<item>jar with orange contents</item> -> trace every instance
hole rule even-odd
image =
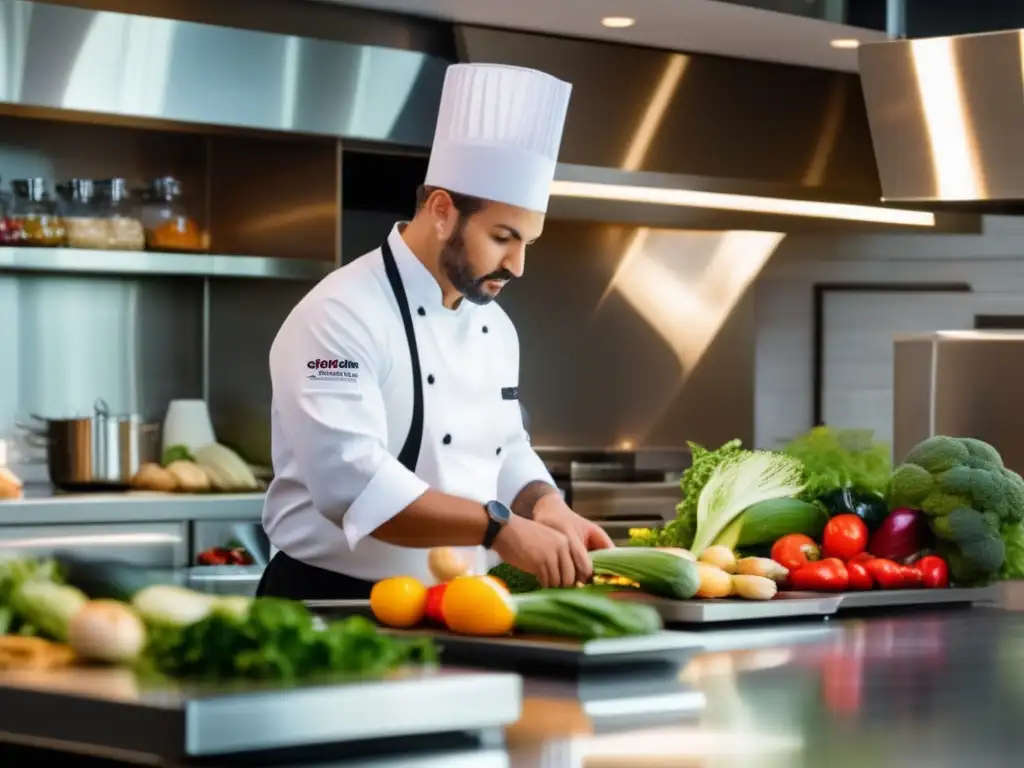
[[[203,231],[194,217],[189,214],[184,200],[180,181],[171,177],[162,177],[153,180],[149,190],[144,196],[144,203],[141,210],[141,216],[145,231],[147,249],[157,251],[198,252],[206,250],[206,239]]]
[[[64,223],[57,210],[57,204],[51,194],[46,180],[39,178],[12,181],[13,198],[8,219],[17,227],[17,237],[10,243],[16,245],[43,247],[56,247],[65,245],[66,235]]]

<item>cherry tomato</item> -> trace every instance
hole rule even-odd
[[[849,576],[849,588],[853,590],[864,591],[871,590],[874,586],[874,582],[864,563],[854,561],[846,564],[846,566]]]
[[[845,565],[839,560],[833,558],[821,561],[808,563],[791,573],[789,577],[790,584],[794,590],[809,591],[843,591],[849,587],[849,574]]]
[[[838,557],[845,562],[866,551],[869,537],[868,528],[862,519],[853,514],[842,514],[831,518],[825,527],[823,535],[823,552],[826,557]]]
[[[447,587],[447,582],[430,587],[427,591],[425,610],[425,615],[428,620],[442,626],[446,624],[442,609],[444,594]]]
[[[921,572],[922,580],[922,585],[927,588],[945,588],[949,586],[949,579],[948,566],[943,558],[933,555],[922,557],[922,558],[915,563],[916,568]]]
[[[906,588],[917,588],[922,586],[923,576],[922,572],[918,566],[901,565],[900,569],[903,580],[903,586]]]
[[[792,572],[809,563],[820,560],[820,550],[814,540],[803,534],[789,534],[777,540],[772,547],[770,555],[773,560]]]
[[[900,589],[904,583],[904,576],[900,565],[891,560],[878,558],[862,563],[877,585],[883,589]]]
[[[874,555],[870,554],[871,553],[865,551],[849,559],[848,563],[863,563],[874,559]]]

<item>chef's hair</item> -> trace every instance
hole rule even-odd
[[[455,208],[464,219],[482,210],[486,206],[487,201],[478,197],[462,194],[438,187],[421,184],[417,190],[416,201],[416,212],[420,211],[431,194],[438,190],[444,191],[451,199]]]

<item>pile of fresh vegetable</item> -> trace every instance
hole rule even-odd
[[[394,577],[377,583],[371,593],[370,606],[376,619],[384,625],[399,628],[411,628],[426,625],[474,636],[502,636],[513,632],[568,637],[582,640],[654,633],[662,628],[660,616],[652,607],[612,600],[605,593],[606,589],[599,585],[589,589],[542,589],[534,578],[508,565],[502,565],[483,576],[460,573],[429,587],[410,577]],[[594,571],[609,582],[617,580],[656,595],[680,599],[692,597],[699,588],[699,579],[694,562],[671,553],[655,551],[608,550],[592,553]]]
[[[299,603],[271,598],[216,597],[173,586],[155,584],[133,589],[148,580],[128,566],[72,561],[68,569],[58,560],[41,561],[9,559],[0,562],[0,641],[0,661],[33,667],[50,666],[42,658],[122,665],[171,677],[204,680],[259,679],[289,682],[329,673],[376,675],[407,664],[431,663],[437,659],[436,648],[426,639],[406,641],[380,633],[370,620],[358,617],[325,624]],[[54,648],[70,649],[68,653],[54,653]]]
[[[893,471],[888,445],[874,440],[871,432],[818,427],[786,444],[780,451],[750,451],[734,439],[715,451],[691,444],[692,462],[680,481],[683,495],[675,518],[660,529],[637,529],[630,532],[633,547],[688,549],[699,559],[711,548],[732,553],[736,562],[764,557],[774,558],[782,545],[811,553],[798,569],[789,557],[778,563],[792,572],[782,581],[784,588],[810,588],[807,584],[844,583],[851,589],[919,585],[945,586],[950,580],[961,586],[981,585],[996,579],[1024,578],[1024,479],[1006,467],[995,448],[977,439],[937,436],[918,444]],[[835,541],[842,534],[863,544],[836,550]],[[870,579],[861,576],[861,568],[849,565],[864,565]],[[875,564],[855,563],[871,558]]]
[[[213,443],[198,448],[193,452],[184,446],[170,446],[165,452],[160,463],[149,463],[142,465],[132,480],[132,486],[141,490],[190,493],[225,492],[249,492],[259,490],[261,486],[248,464],[236,453],[224,445]]]

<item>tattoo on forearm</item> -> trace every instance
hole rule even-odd
[[[532,519],[535,505],[543,498],[553,493],[558,493],[557,489],[546,482],[538,480],[528,483],[518,494],[512,504],[512,511],[519,516]]]

